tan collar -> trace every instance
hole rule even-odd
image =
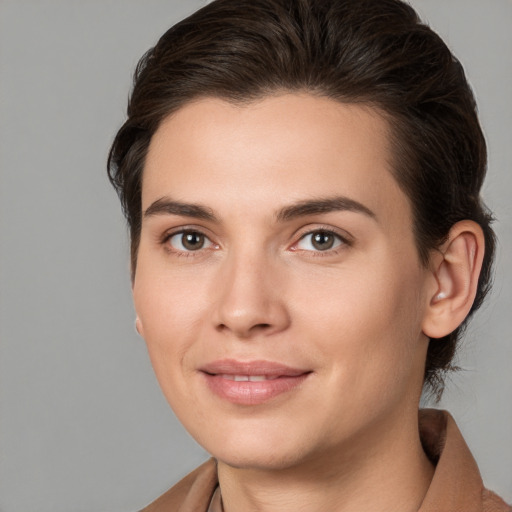
[[[419,423],[420,435],[425,452],[436,466],[434,475],[419,512],[454,512],[458,511],[471,512],[482,512],[482,501],[483,483],[477,465],[454,420],[448,412],[432,409],[425,409],[419,411]]]

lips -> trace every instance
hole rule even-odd
[[[259,361],[243,362],[226,359],[210,363],[201,368],[200,371],[209,389],[217,396],[232,403],[242,405],[255,405],[262,404],[284,393],[290,392],[300,386],[311,373],[311,371],[268,361]]]

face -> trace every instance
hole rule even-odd
[[[370,108],[307,95],[287,94],[240,106],[209,97],[189,104],[165,120],[151,141],[143,176],[143,221],[133,291],[139,331],[146,341],[157,378],[173,410],[192,436],[220,461],[242,468],[286,468],[324,457],[389,440],[409,411],[415,418],[422,382],[427,342],[422,329],[430,273],[420,264],[414,241],[410,204],[392,176],[386,121]]]

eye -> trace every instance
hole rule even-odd
[[[213,246],[213,244],[203,233],[196,231],[189,230],[187,231],[183,231],[172,234],[167,240],[167,242],[174,250],[182,252],[190,252],[208,248]]]
[[[327,251],[338,247],[346,242],[340,236],[333,232],[325,230],[316,230],[302,236],[296,245],[296,248],[300,250],[315,251]]]

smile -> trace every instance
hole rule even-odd
[[[278,396],[295,390],[305,381],[312,372],[308,370],[293,368],[279,363],[264,361],[243,362],[232,360],[222,360],[205,365],[200,371],[210,392],[222,399],[238,405],[257,405],[262,404]]]
[[[223,374],[219,376],[225,379],[234,381],[239,382],[259,382],[269,380],[274,380],[280,377],[273,376],[257,375],[259,376],[253,375],[235,375]]]

